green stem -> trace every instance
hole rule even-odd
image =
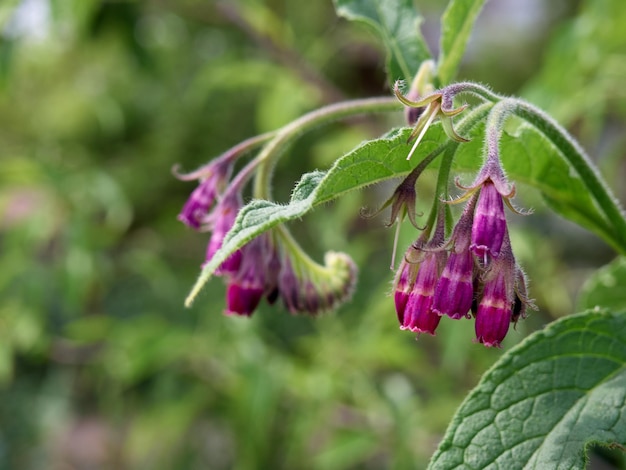
[[[271,131],[247,139],[232,147],[220,155],[201,167],[189,173],[183,174],[178,172],[178,166],[173,167],[173,172],[178,179],[185,181],[195,180],[201,177],[207,170],[215,165],[219,161],[225,163],[232,162],[255,148],[260,146],[270,140],[276,135],[277,131]]]
[[[306,266],[306,269],[316,275],[323,275],[323,267],[312,259],[300,246],[291,233],[286,228],[284,225],[279,225],[274,230],[275,234],[280,238],[283,245],[289,252],[290,257],[294,265],[293,267],[299,271],[302,265]],[[300,276],[303,273],[299,272]]]
[[[436,193],[426,226],[426,230],[430,230],[434,226],[436,219],[440,202],[447,199],[449,194],[449,178],[452,165],[456,151],[460,143],[455,141],[448,141],[432,153],[438,155],[443,152],[444,154],[440,166],[436,186]],[[457,126],[458,132],[462,135],[466,134],[486,117],[494,104],[487,102],[476,107],[469,112],[458,122]]]
[[[442,94],[442,108],[445,110],[449,110],[453,108],[453,100],[457,95],[467,93],[478,97],[486,101],[494,103],[506,98],[493,92],[486,87],[472,82],[460,82],[448,86],[440,90]]]
[[[271,189],[270,184],[273,171],[276,162],[284,150],[297,136],[322,124],[346,117],[361,114],[380,112],[398,111],[402,109],[402,105],[393,97],[380,97],[347,101],[326,106],[304,115],[280,129],[272,140],[268,142],[258,156],[261,163],[256,174],[253,193],[253,197],[259,199],[271,199]]]

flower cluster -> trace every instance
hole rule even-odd
[[[434,334],[442,316],[458,319],[475,317],[476,340],[488,347],[499,347],[508,331],[510,323],[525,317],[527,308],[533,306],[527,296],[525,275],[514,258],[509,237],[504,208],[514,194],[514,189],[510,187],[497,160],[489,158],[472,186],[465,188],[466,192],[458,201],[468,201],[448,240],[444,240],[444,216],[440,214],[434,236],[428,241],[424,241],[422,236],[408,249],[396,275],[394,296],[396,309],[401,329],[407,329],[413,332]]]
[[[356,268],[352,260],[345,254],[331,252],[326,255],[324,266],[320,266],[303,253],[284,229],[279,228],[262,233],[234,252],[215,269],[215,274],[223,277],[226,283],[226,314],[231,315],[251,316],[264,297],[271,305],[281,298],[286,308],[292,313],[304,312],[314,314],[334,308],[351,295],[356,279]],[[178,217],[181,222],[195,230],[211,232],[203,266],[210,262],[224,243],[226,236],[233,226],[243,204],[242,189],[253,173],[257,162],[252,161],[230,182],[233,165],[233,153],[228,153],[196,171],[186,175],[177,175],[184,180],[197,180],[199,184],[189,197]]]

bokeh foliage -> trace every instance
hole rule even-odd
[[[316,106],[346,98],[388,94],[382,49],[371,31],[336,18],[331,2],[259,1],[222,2],[174,1],[29,0],[0,6],[0,163],[0,468],[241,468],[424,468],[456,407],[484,370],[501,355],[472,344],[473,329],[463,322],[447,322],[433,339],[398,332],[390,292],[391,235],[381,219],[360,219],[359,207],[380,205],[392,188],[375,188],[319,209],[292,227],[301,244],[317,256],[329,248],[348,252],[360,266],[360,282],[353,301],[334,314],[315,319],[290,316],[284,309],[263,307],[251,320],[223,317],[223,286],[215,279],[189,310],[182,304],[202,262],[207,237],[187,230],[175,218],[191,187],[171,176],[174,163],[191,170],[246,137],[276,128]],[[549,2],[529,11],[537,23],[505,26],[514,19],[495,2],[487,7],[459,77],[490,81],[499,92],[520,93],[557,116],[575,132],[609,175],[623,175],[623,130],[626,113],[620,57],[626,49],[626,37],[619,18],[626,16],[626,5],[620,0]],[[588,272],[613,256],[597,238],[576,231],[542,212],[542,201],[531,193],[520,202],[537,208],[533,218],[512,217],[514,250],[528,272],[540,310],[506,339],[505,349],[555,317],[572,312],[575,292]],[[334,124],[302,137],[279,165],[275,194],[284,201],[302,172],[323,168],[365,138],[380,135],[401,122],[401,116]],[[427,19],[424,28],[433,48],[441,2],[418,2]],[[407,226],[400,243],[409,244],[417,234]],[[27,24],[34,11],[43,11],[41,23]],[[533,47],[541,36],[549,47]]]

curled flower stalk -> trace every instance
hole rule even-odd
[[[302,313],[308,313],[314,315],[332,310],[352,296],[355,287],[357,274],[357,267],[350,257],[343,253],[333,252],[325,253],[324,265],[320,265],[311,260],[305,253],[292,252],[284,256],[279,273],[278,293],[288,311],[293,314]]]

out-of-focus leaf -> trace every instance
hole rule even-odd
[[[611,309],[617,311],[626,311],[626,257],[619,257],[612,262],[595,272],[584,284],[578,300],[578,308],[581,310],[594,308],[598,306]]]
[[[565,217],[583,226],[605,238],[610,237],[612,230],[594,202],[584,184],[583,180],[573,171],[557,149],[547,141],[544,137],[529,126],[523,126],[513,135],[505,134],[501,142],[501,152],[506,164],[506,168],[516,180],[532,185],[541,191],[548,205]]]
[[[447,85],[454,79],[465,50],[468,39],[473,29],[474,23],[484,3],[484,0],[452,0],[449,4],[442,17],[441,24],[441,29],[440,50],[437,68],[438,76],[442,86]]]
[[[387,54],[387,69],[389,82],[392,86],[395,81],[401,79],[410,84],[422,62],[430,57],[430,53],[419,28],[422,18],[416,9],[412,0],[334,0],[335,7],[337,14],[351,20],[361,21],[369,25],[378,31],[385,46]]]
[[[592,231],[608,242],[615,245],[617,241],[612,228],[592,198],[583,181],[563,157],[561,153],[544,136],[528,125],[522,125],[512,133],[504,133],[500,142],[501,159],[511,181],[527,184],[538,189],[549,206],[566,218]],[[455,160],[455,168],[459,171],[475,171],[483,150],[484,125],[477,125],[470,134],[471,142],[459,146]]]
[[[334,437],[332,447],[325,449],[316,456],[314,468],[325,469],[337,469],[350,468],[370,457],[372,452],[375,441],[375,437],[364,433],[352,432],[343,432]]]
[[[5,0],[0,6],[0,30],[3,30],[7,22],[9,21],[15,10],[15,7],[19,4],[19,0]]]
[[[483,377],[458,410],[428,468],[436,470],[458,468],[556,468],[585,469],[585,449],[591,443],[605,445],[626,444],[626,316],[605,311],[589,311],[582,314],[567,317],[532,335],[505,355]]]

